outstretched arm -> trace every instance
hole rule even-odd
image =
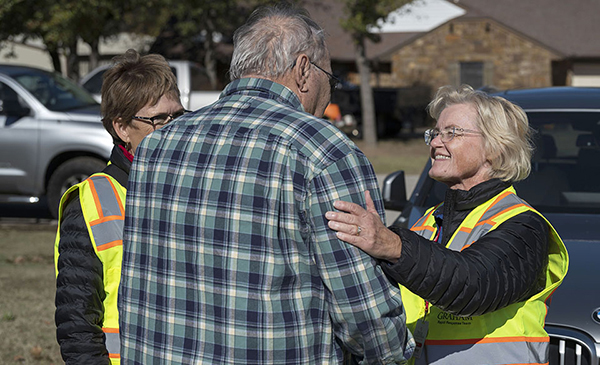
[[[548,226],[546,221],[535,212],[524,212],[508,220],[482,237],[478,241],[462,251],[454,251],[426,239],[407,229],[393,227],[401,237],[403,242],[403,255],[395,264],[382,264],[385,273],[416,294],[448,312],[464,316],[485,314],[527,299],[545,287],[545,271],[548,261]]]
[[[480,315],[491,312],[528,298],[543,289],[544,271],[548,257],[548,225],[538,214],[530,212],[523,213],[505,222],[497,229],[480,238],[477,243],[460,252],[450,250],[434,242],[428,240],[405,228],[391,227],[394,231],[385,228],[374,209],[370,196],[366,196],[367,210],[354,203],[338,201],[334,207],[347,213],[328,212],[329,227],[336,230],[339,238],[360,248],[374,257],[390,261],[382,266],[387,275],[416,294],[448,312],[460,315]],[[357,225],[361,227],[360,235],[356,235]]]

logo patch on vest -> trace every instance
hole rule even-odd
[[[456,325],[471,325],[472,323],[473,317],[471,316],[459,316],[444,312],[440,312],[437,316],[438,325],[439,324]]]

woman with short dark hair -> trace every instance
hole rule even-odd
[[[57,281],[55,322],[57,326],[57,338],[64,361],[68,364],[120,364],[120,348],[117,297],[121,271],[123,225],[126,189],[131,163],[137,146],[146,135],[167,124],[185,112],[181,104],[175,77],[167,61],[160,55],[140,56],[135,50],[128,50],[124,55],[114,58],[114,66],[105,73],[102,89],[102,106],[103,124],[113,138],[115,144],[107,167],[101,172],[94,174],[84,181],[71,187],[62,197],[59,210],[59,227],[55,243],[55,258]]]

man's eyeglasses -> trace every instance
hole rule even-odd
[[[173,120],[191,111],[184,109],[172,114],[161,114],[150,117],[137,116],[133,116],[132,119],[140,120],[138,121],[151,125],[155,130],[157,127],[161,127],[169,123]]]
[[[329,80],[330,89],[331,95],[341,84],[341,80],[329,72],[320,67],[315,63],[312,61],[309,62],[328,76]]]
[[[424,138],[426,145],[430,145],[433,139],[440,136],[442,142],[446,143],[451,141],[455,136],[461,136],[469,133],[476,134],[483,134],[479,131],[472,130],[456,127],[450,127],[441,131],[437,128],[429,129],[424,132]]]

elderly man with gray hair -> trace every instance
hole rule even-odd
[[[404,362],[413,352],[414,342],[407,329],[399,288],[391,285],[374,260],[360,250],[339,240],[327,226],[325,214],[339,198],[364,205],[364,190],[373,191],[378,212],[384,214],[375,174],[367,158],[346,136],[322,118],[336,80],[333,75],[322,29],[301,10],[290,6],[265,7],[254,12],[246,24],[236,31],[230,72],[232,80],[216,103],[179,118],[142,141],[132,168],[126,211],[122,284],[120,294],[122,358],[126,364],[339,364],[350,358],[364,364],[394,364]]]

